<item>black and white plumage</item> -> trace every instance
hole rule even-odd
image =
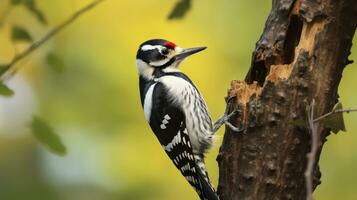
[[[178,67],[182,60],[188,56],[205,49],[205,47],[183,49],[170,42],[160,39],[150,40],[141,44],[137,53],[137,65],[139,73],[139,78],[141,101],[145,116],[157,138],[167,154],[182,174],[197,192],[201,199],[208,200],[217,200],[219,199],[209,179],[208,175],[204,162],[204,154],[212,145],[214,138],[214,133],[222,123],[218,124],[213,124],[205,102],[197,88],[187,76],[178,69]]]

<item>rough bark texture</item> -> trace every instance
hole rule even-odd
[[[244,81],[232,81],[228,96],[237,96],[236,101],[228,105],[231,109],[237,105],[242,112],[232,123],[246,127],[245,134],[238,134],[227,129],[224,138],[217,160],[219,165],[219,178],[218,193],[221,200],[252,199],[275,199],[279,200],[290,199],[306,199],[306,193],[304,172],[306,168],[306,155],[310,150],[310,134],[308,129],[296,126],[293,122],[297,120],[306,120],[306,107],[314,98],[316,102],[316,117],[331,110],[334,105],[338,100],[337,90],[344,67],[350,62],[348,58],[357,21],[357,0],[273,0],[272,10],[267,20],[264,31],[253,54],[251,67]],[[329,130],[321,126],[317,129],[321,135],[314,176],[314,188],[320,183],[320,173],[318,167],[318,159],[324,142]]]

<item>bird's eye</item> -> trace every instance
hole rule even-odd
[[[162,48],[161,50],[161,54],[164,55],[170,54],[169,53],[169,49],[167,48]]]

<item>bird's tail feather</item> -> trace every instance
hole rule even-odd
[[[203,155],[195,155],[196,162],[196,166],[195,167],[198,175],[198,179],[200,187],[199,191],[197,191],[197,192],[202,200],[219,200],[219,199],[209,179],[207,171],[205,167]]]

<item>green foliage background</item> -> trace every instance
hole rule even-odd
[[[20,63],[21,71],[6,84],[16,92],[12,97],[0,97],[0,199],[9,200],[25,199],[68,200],[108,200],[121,199],[164,200],[197,199],[196,194],[179,174],[162,150],[144,119],[140,104],[135,56],[138,45],[143,41],[153,38],[163,38],[171,40],[184,47],[191,47],[205,45],[208,49],[184,62],[181,68],[191,77],[203,94],[215,119],[223,113],[225,105],[223,98],[231,80],[244,78],[250,63],[251,53],[262,31],[271,5],[271,1],[251,0],[193,1],[187,14],[183,20],[166,20],[176,2],[163,0],[109,0],[85,15],[49,42],[41,49]],[[345,115],[347,132],[329,136],[321,157],[322,185],[317,188],[315,195],[315,199],[330,200],[340,199],[351,200],[356,199],[357,137],[355,133],[357,129],[357,113]],[[8,7],[8,1],[0,0],[0,19],[3,19],[0,29],[0,65],[8,63],[15,54],[28,46],[27,42],[14,43],[11,39],[11,31],[14,26],[25,27],[33,40],[37,40],[53,27],[90,1],[86,0],[37,0],[37,7],[44,13],[46,20],[38,20],[39,14],[34,15],[23,6]],[[31,134],[29,126],[34,113],[45,119],[59,135],[67,149],[67,155],[62,157],[51,153]],[[345,69],[339,90],[343,107],[357,107],[357,97],[355,93],[357,64],[352,64]],[[208,169],[216,186],[218,171],[215,159],[222,139],[223,129],[218,134],[217,145],[207,157]],[[357,47],[353,46],[351,59],[357,60]]]

